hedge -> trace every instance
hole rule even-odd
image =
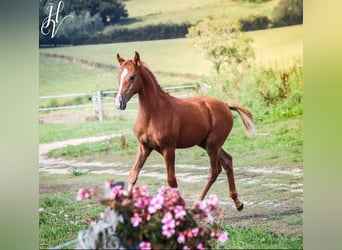
[[[119,27],[110,32],[105,33],[99,32],[92,34],[87,33],[77,34],[78,39],[62,37],[51,39],[47,37],[40,36],[39,43],[40,41],[40,47],[46,47],[57,46],[61,44],[83,45],[86,44],[111,43],[123,42],[130,41],[136,41],[157,40],[166,39],[181,38],[186,36],[188,29],[191,25],[190,23],[183,23],[179,24],[169,23],[163,24],[152,25],[131,29],[123,28]]]

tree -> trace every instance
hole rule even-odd
[[[284,26],[298,24],[302,24],[303,22],[303,0],[280,0],[279,4],[274,8],[273,13],[273,20],[274,26]]]
[[[89,11],[84,11],[77,14],[72,12],[71,15],[74,17],[68,20],[68,24],[61,27],[60,31],[57,35],[57,38],[63,37],[66,39],[68,39],[71,44],[79,44],[82,38],[92,36],[97,32],[102,31],[104,26],[100,17],[99,14],[91,15]]]
[[[251,45],[252,39],[240,31],[240,23],[236,20],[231,20],[226,18],[220,19],[214,19],[208,18],[189,28],[187,36],[194,38],[193,42],[195,46],[204,49],[209,60],[213,62],[217,73],[219,73],[221,68],[224,64],[230,65],[235,64],[247,63],[250,59],[254,58],[254,50]]]
[[[118,0],[63,0],[64,7],[61,13],[64,16],[69,14],[72,12],[78,15],[83,14],[89,12],[91,16],[96,16],[94,15],[99,14],[103,21],[104,25],[106,25],[119,22],[121,18],[125,18],[128,17],[128,13],[122,1]],[[56,7],[60,0],[39,0],[40,7],[44,7],[48,4],[54,4]]]
[[[113,0],[101,0],[99,6],[99,12],[103,22],[105,25],[108,24],[117,23],[122,17],[124,18],[128,17],[128,15],[127,11],[121,1]]]

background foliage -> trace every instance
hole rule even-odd
[[[281,0],[278,5],[279,6],[276,6],[273,12],[273,20],[274,26],[285,26],[297,24],[302,24],[303,22],[303,0]]]
[[[39,41],[40,47],[51,47],[61,45],[73,45],[117,42],[126,41],[141,41],[161,39],[180,38],[186,36],[188,27],[195,25],[202,20],[196,16],[205,14],[195,12],[199,11],[211,13],[211,6],[195,9],[190,7],[189,12],[182,14],[186,17],[181,17],[177,19],[172,18],[168,18],[169,13],[164,13],[158,10],[154,13],[147,13],[145,17],[136,10],[132,10],[134,16],[128,12],[126,5],[136,4],[139,9],[139,3],[134,1],[104,0],[99,1],[97,0],[84,1],[78,0],[64,0],[64,8],[59,17],[61,18],[72,13],[78,19],[70,24],[68,30],[72,30],[73,38],[67,33],[62,34],[58,32],[56,37],[44,36],[40,33]],[[234,17],[229,13],[229,18],[237,20],[240,24],[241,31],[249,31],[303,23],[303,0],[278,1],[280,2],[268,15],[266,11],[257,11],[251,15],[249,10],[254,9],[258,10],[260,6],[265,5],[269,0],[249,0],[247,1],[237,1],[242,7],[234,6],[234,8],[246,9],[238,17]],[[41,27],[42,21],[47,15],[47,7],[50,3],[56,6],[59,0],[39,0],[39,28]],[[84,32],[82,26],[89,26],[90,19],[94,23],[93,28]],[[153,18],[154,22],[150,22],[144,25],[139,25],[145,18]],[[248,2],[251,6],[245,6],[243,2]],[[224,11],[220,17],[227,17]],[[156,17],[156,15],[162,15],[162,19]],[[212,14],[206,14],[209,18]],[[103,25],[100,25],[100,18]]]
[[[197,46],[204,50],[208,59],[214,63],[215,70],[219,73],[222,65],[227,64],[230,66],[234,64],[248,63],[254,56],[254,50],[251,45],[252,39],[245,34],[241,32],[239,22],[234,20],[226,19],[211,19],[207,18],[195,26],[192,26],[189,30],[188,36],[194,38],[193,42],[195,46]]]

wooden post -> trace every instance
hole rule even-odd
[[[94,117],[97,116],[98,110],[97,101],[97,97],[95,94],[93,97],[92,95],[93,109],[93,113]]]
[[[98,111],[98,115],[99,121],[103,121],[103,117],[102,104],[101,96],[101,92],[99,89],[97,92],[97,99]]]

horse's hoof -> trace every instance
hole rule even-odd
[[[242,211],[244,206],[243,207],[243,203],[240,203],[242,204],[238,207],[237,208],[238,211]]]

